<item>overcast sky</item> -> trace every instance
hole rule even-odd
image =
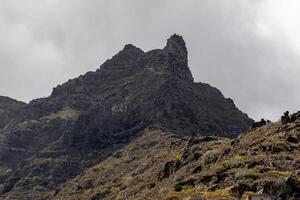
[[[220,89],[226,97],[232,98],[240,109],[256,119],[265,117],[276,121],[284,110],[300,111],[300,93],[298,89],[300,82],[300,0],[166,0],[25,0],[0,0],[0,95],[4,95],[28,102],[32,99],[49,95],[53,87],[88,71],[97,69],[99,65],[119,51],[127,43],[132,43],[146,51],[156,48],[162,48],[171,34],[176,33],[182,35],[186,41],[189,52],[189,65],[196,81],[206,82]]]

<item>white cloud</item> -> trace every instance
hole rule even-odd
[[[300,36],[299,38],[300,30],[300,11],[299,13],[300,7],[300,0],[291,0],[287,1],[281,0],[265,0],[260,3],[258,10],[259,10],[258,15],[258,27],[260,30],[262,36],[273,40],[280,45],[288,45],[292,48],[300,55]]]

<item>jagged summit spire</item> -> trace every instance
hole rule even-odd
[[[168,53],[171,58],[172,62],[169,62],[172,68],[173,74],[182,79],[190,81],[193,81],[193,77],[190,70],[188,66],[188,54],[185,41],[184,40],[182,36],[175,34],[173,34],[167,41],[167,43],[163,50],[163,51]]]
[[[176,55],[181,57],[182,59],[186,59],[187,61],[187,56],[188,52],[187,51],[186,44],[182,36],[175,34],[174,34],[167,40],[167,44],[164,50],[166,50]]]
[[[167,40],[166,46],[162,49],[156,49],[146,52],[145,52],[131,44],[126,44],[123,49],[110,59],[100,66],[100,68],[104,73],[108,74],[115,74],[119,73],[124,72],[128,74],[132,74],[140,70],[147,69],[151,68],[151,71],[161,75],[163,74],[169,77],[177,78],[188,81],[193,81],[193,77],[190,70],[188,66],[187,50],[185,42],[182,36],[174,34]]]

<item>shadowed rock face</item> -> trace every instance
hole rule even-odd
[[[10,121],[16,117],[18,113],[25,104],[25,103],[9,98],[8,97],[0,96],[0,129],[4,128]]]
[[[224,135],[233,137],[246,130],[253,122],[247,115],[238,110],[231,99],[226,99],[219,90],[207,84],[194,82],[188,66],[187,51],[183,37],[176,35],[169,37],[166,47],[146,52],[130,44],[125,46],[120,52],[102,64],[96,72],[89,72],[54,88],[50,97],[33,100],[22,108],[12,124],[4,129],[0,139],[0,184],[5,186],[4,192],[6,196],[17,187],[22,190],[23,186],[33,187],[37,185],[28,186],[26,182],[33,174],[46,176],[53,185],[42,186],[47,190],[51,190],[78,173],[103,159],[115,149],[128,143],[147,127],[156,127],[163,130],[172,132],[180,136],[192,135]],[[72,169],[62,173],[61,166],[70,163],[65,169]],[[2,174],[1,170],[7,171],[7,167],[11,173]],[[46,175],[41,173],[50,168]],[[87,154],[92,156],[87,158]]]
[[[203,83],[194,83],[188,66],[187,51],[183,37],[174,34],[168,39],[167,44],[163,49],[158,49],[146,52],[130,44],[128,45],[111,59],[106,61],[96,72],[90,72],[55,88],[49,98],[35,100],[29,104],[20,119],[21,121],[27,118],[38,118],[51,112],[56,112],[67,106],[85,112],[78,119],[70,132],[64,138],[64,144],[82,148],[97,148],[119,143],[126,143],[139,131],[150,125],[157,126],[165,130],[169,130],[181,135],[194,133],[202,135],[208,135],[217,134],[231,136],[235,136],[244,131],[252,124],[252,120],[236,108],[232,100],[224,98],[219,90]]]

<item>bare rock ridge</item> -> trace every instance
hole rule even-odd
[[[34,100],[27,104],[22,106],[8,126],[0,130],[0,199],[17,199],[20,194],[26,199],[41,199],[41,195],[54,190],[71,178],[79,174],[85,169],[100,162],[119,148],[127,144],[142,133],[148,127],[174,133],[178,137],[190,135],[218,135],[234,137],[248,129],[254,121],[236,107],[231,99],[225,98],[219,90],[204,83],[195,83],[188,66],[188,57],[186,45],[182,37],[174,34],[168,39],[167,44],[163,49],[157,49],[146,52],[130,44],[125,46],[121,51],[101,65],[99,69],[94,72],[89,72],[54,88],[52,94],[48,97]],[[43,177],[35,181],[34,177]]]

